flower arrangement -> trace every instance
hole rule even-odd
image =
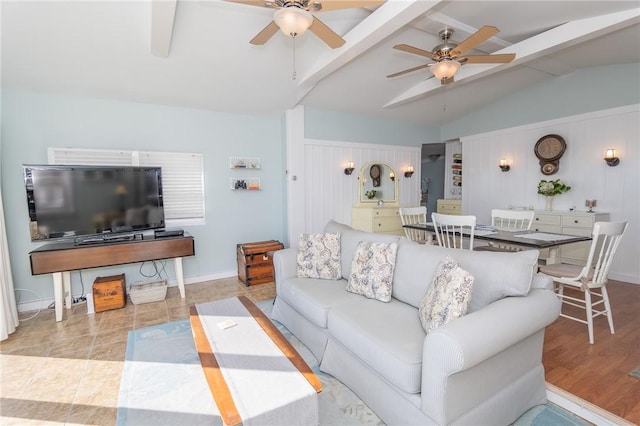
[[[372,199],[376,196],[377,192],[376,190],[369,190],[365,192],[365,197],[366,195],[368,199]]]
[[[568,191],[572,188],[564,183],[559,179],[554,180],[556,181],[552,181],[540,180],[538,187],[538,194],[546,196],[553,196],[561,194]]]

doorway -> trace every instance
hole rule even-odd
[[[430,221],[431,213],[437,211],[437,199],[444,199],[445,173],[445,165],[446,143],[433,143],[431,144],[423,144],[421,151],[421,200],[420,205],[427,207],[427,220]]]

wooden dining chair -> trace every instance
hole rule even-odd
[[[491,209],[491,225],[502,231],[514,232],[515,231],[530,230],[535,214],[534,210],[519,210]],[[521,247],[512,245],[492,242],[489,242],[489,244],[485,246],[480,246],[475,248],[476,251],[494,251],[505,252],[520,251]]]
[[[419,224],[425,224],[427,221],[427,208],[423,205],[418,207],[408,207],[399,209],[399,213],[402,225]],[[426,231],[422,230],[408,228],[404,228],[406,238],[412,241],[422,244],[426,243],[428,240]]]
[[[581,316],[575,316],[569,313],[560,313],[563,317],[587,324],[590,344],[594,344],[593,327],[593,319],[604,314],[607,318],[611,334],[615,334],[610,302],[606,288],[608,280],[608,274],[615,254],[619,246],[622,237],[628,226],[627,222],[595,222],[592,234],[592,242],[585,267],[561,263],[541,266],[539,271],[552,277],[557,286],[556,292],[563,303],[586,311],[586,320]],[[565,294],[564,286],[583,292],[585,297],[581,298]]]
[[[438,244],[443,247],[460,249],[464,249],[464,244],[465,240],[469,241],[467,250],[473,250],[474,236],[476,221],[476,216],[470,215],[451,215],[432,213],[432,220],[436,233]]]

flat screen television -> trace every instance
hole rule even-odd
[[[131,233],[138,231],[161,228],[165,227],[161,171],[161,167],[84,166],[36,165],[22,165],[26,190],[32,242],[51,239],[81,239],[81,237]]]

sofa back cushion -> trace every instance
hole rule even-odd
[[[356,230],[347,225],[330,220],[325,228],[325,232],[330,233],[341,233],[341,263],[342,277],[348,280],[351,274],[351,267],[354,254],[358,245],[361,241],[379,243],[390,243],[399,242],[400,236],[385,234],[379,234]]]
[[[460,267],[466,270],[474,276],[473,293],[468,312],[472,312],[506,296],[524,296],[528,294],[537,268],[538,250],[531,250],[511,253],[491,252],[478,252],[445,248],[437,246],[416,244],[403,238],[399,243],[394,276],[392,297],[418,308],[436,272],[439,262],[448,255],[454,258],[458,263]]]

